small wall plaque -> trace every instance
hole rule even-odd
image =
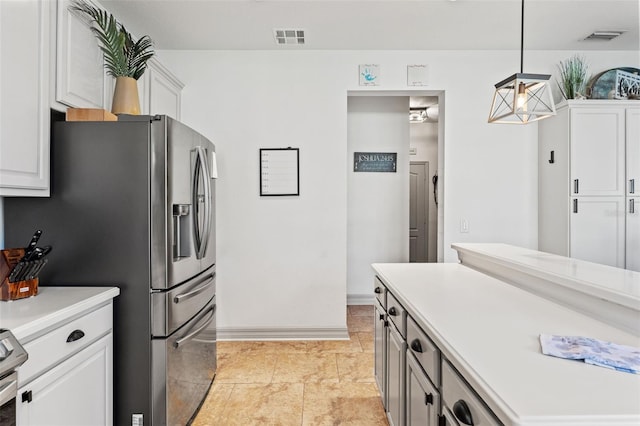
[[[369,152],[354,152],[354,172],[396,172],[397,160],[397,153]]]
[[[407,86],[426,86],[428,83],[428,69],[427,65],[407,65]]]
[[[377,64],[364,64],[359,66],[359,84],[362,86],[376,86],[380,84],[380,77],[379,73],[380,71],[380,66]]]

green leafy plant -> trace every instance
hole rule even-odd
[[[561,81],[558,85],[565,99],[573,99],[585,96],[585,91],[587,80],[587,73],[588,67],[583,56],[575,55],[565,61],[560,61],[558,68],[560,75]]]
[[[108,74],[114,77],[131,77],[137,80],[144,74],[148,60],[155,54],[150,36],[144,36],[136,41],[123,25],[117,22],[113,15],[103,10],[96,8],[81,0],[74,0],[69,7],[71,10],[80,12],[88,16],[93,24],[91,29],[99,41],[105,62],[104,66]]]

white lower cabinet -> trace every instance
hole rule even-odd
[[[625,230],[624,197],[577,197],[572,199],[572,206],[570,234],[570,247],[571,257],[602,264],[621,268],[625,268]]]
[[[640,272],[640,197],[627,197],[626,232],[626,268],[635,271]]]
[[[87,426],[112,424],[112,337],[110,333],[87,347],[18,390],[17,409],[17,424],[21,426],[34,425]]]

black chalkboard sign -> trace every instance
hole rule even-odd
[[[354,172],[396,172],[397,160],[397,153],[371,152],[354,152]]]

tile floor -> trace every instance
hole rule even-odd
[[[193,426],[303,425],[307,426],[336,425],[371,426],[388,425],[373,375],[373,306],[348,306],[347,324],[350,337],[349,341],[224,342],[218,342],[218,367],[217,374],[208,396],[194,422]]]

